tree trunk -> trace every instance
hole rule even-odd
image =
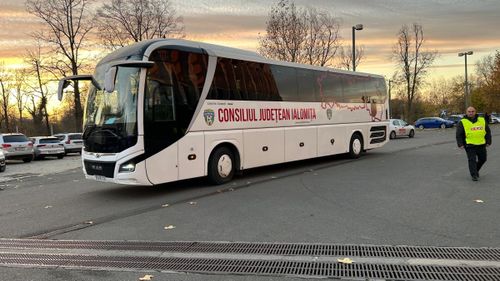
[[[9,132],[9,125],[8,106],[8,98],[5,93],[5,89],[4,84],[2,80],[0,80],[0,83],[2,91],[3,102],[2,106],[4,114],[5,124],[6,131]]]

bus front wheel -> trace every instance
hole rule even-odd
[[[232,150],[227,147],[223,146],[213,151],[212,155],[210,157],[208,167],[208,177],[212,183],[219,185],[229,182],[232,178],[234,174],[235,170],[235,160]]]
[[[358,158],[360,157],[363,150],[363,142],[362,138],[359,133],[354,133],[356,134],[353,134],[350,141],[349,152],[349,156],[352,158]]]

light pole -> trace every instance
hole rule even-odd
[[[467,110],[468,106],[469,88],[468,80],[467,65],[467,56],[473,54],[473,51],[470,51],[466,52],[462,52],[457,55],[460,57],[465,56],[465,110]]]
[[[355,31],[358,30],[363,30],[363,25],[361,24],[357,24],[354,26],[352,26],[352,55],[353,71],[356,71],[356,58],[355,51],[356,53],[355,44]]]
[[[394,81],[389,79],[388,82],[388,91],[389,107],[389,111],[388,109],[389,114],[389,118],[393,117],[391,115],[391,85]]]

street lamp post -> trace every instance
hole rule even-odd
[[[469,88],[468,80],[467,65],[467,56],[473,54],[473,51],[470,51],[466,52],[462,52],[457,55],[460,57],[465,56],[465,110],[467,110],[468,106]]]
[[[393,117],[391,115],[391,85],[394,81],[389,79],[388,82],[388,89],[389,87],[388,91],[389,107],[388,114],[389,112],[389,118]]]
[[[352,55],[353,71],[356,71],[356,56],[355,51],[356,53],[355,44],[355,31],[358,30],[363,30],[363,25],[361,24],[357,24],[354,26],[352,26]]]

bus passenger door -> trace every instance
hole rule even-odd
[[[178,180],[177,154],[178,154],[177,148],[177,144],[174,144],[146,159],[146,169],[148,178],[151,183],[155,184],[159,184]]]
[[[204,154],[204,136],[203,132],[197,132],[193,133],[189,133],[178,141],[178,168],[179,180],[191,178],[204,176],[204,165],[205,161]]]

